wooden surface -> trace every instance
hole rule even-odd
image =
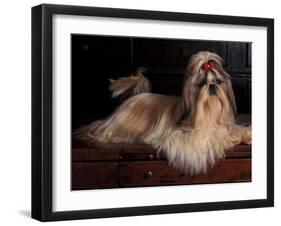
[[[197,184],[216,183],[229,182],[248,181],[251,176],[251,159],[226,159],[220,161],[213,167],[209,167],[206,174],[202,174],[198,176],[189,176],[185,175],[174,168],[170,166],[168,166],[166,161],[154,161],[124,162],[120,163],[120,186],[124,187],[131,186],[139,186],[166,185],[173,184],[171,185],[190,184]]]
[[[148,145],[112,144],[98,144],[86,145],[82,143],[74,143],[72,153],[72,190],[83,189],[106,188],[145,186],[176,185],[189,184],[222,183],[251,181],[251,145],[236,145],[232,150],[227,150],[225,159],[218,161],[213,167],[209,167],[208,173],[195,176],[185,175],[169,165],[163,156],[157,154],[157,151]]]
[[[100,162],[78,162],[72,163],[72,187],[76,189],[90,188],[105,187],[103,188],[110,187],[118,187],[118,164],[114,162],[106,162],[102,161]]]
[[[125,160],[129,161],[149,160],[164,159],[164,156],[159,155],[155,149],[148,145],[121,144],[94,144],[90,146],[85,146],[81,143],[76,143],[72,151],[72,161],[76,162],[77,161],[114,161]],[[251,158],[251,145],[245,145],[241,144],[234,147],[234,148],[226,151],[226,158]]]

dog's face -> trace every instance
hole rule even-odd
[[[229,75],[222,69],[222,59],[216,54],[209,52],[199,52],[191,57],[190,63],[188,66],[186,83],[184,85],[183,94],[186,105],[189,112],[189,116],[187,121],[188,125],[195,127],[200,127],[213,126],[217,124],[224,124],[228,125],[234,123],[234,113],[236,110],[235,100]]]

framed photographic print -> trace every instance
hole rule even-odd
[[[274,23],[273,19],[195,14],[167,12],[43,4],[32,8],[32,217],[41,221],[46,221],[127,216],[246,208],[267,207],[274,205],[274,138],[273,134],[274,102]]]

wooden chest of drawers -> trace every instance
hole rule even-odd
[[[233,149],[226,151],[226,158],[217,162],[213,167],[210,167],[207,174],[192,176],[184,175],[174,168],[168,165],[166,159],[157,155],[157,151],[147,145],[126,145],[122,144],[114,145],[94,145],[88,146],[81,143],[73,145],[72,154],[72,190],[83,189],[110,188],[127,187],[152,186],[171,185],[196,184],[216,183],[239,182],[251,181],[251,145],[236,145]]]

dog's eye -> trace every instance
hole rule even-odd
[[[223,83],[225,82],[223,81],[218,79],[217,82],[218,86],[219,85]]]
[[[206,84],[206,80],[203,80],[196,85],[200,87],[201,87],[205,85]]]

